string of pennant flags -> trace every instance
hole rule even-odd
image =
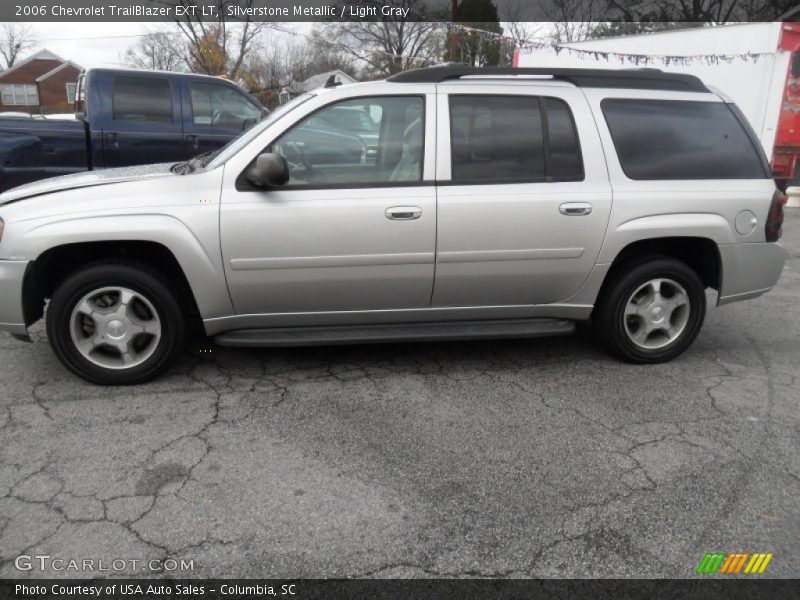
[[[687,66],[700,63],[708,65],[717,65],[722,63],[745,62],[757,63],[761,58],[773,55],[768,52],[751,52],[732,54],[705,54],[683,55],[639,54],[581,48],[576,48],[569,45],[540,41],[525,40],[521,41],[493,32],[457,23],[448,22],[443,24],[444,28],[450,31],[475,35],[487,41],[506,43],[512,46],[517,50],[523,52],[550,52],[558,55],[563,52],[583,58],[618,62],[622,64],[631,64],[637,66],[645,66],[650,64],[659,63],[668,66]]]
[[[656,64],[668,66],[688,66],[702,64],[711,66],[739,62],[757,63],[761,58],[772,56],[770,52],[750,52],[734,54],[704,54],[684,55],[640,54],[579,48],[564,44],[533,40],[519,40],[494,32],[458,23],[445,22],[440,25],[447,31],[475,35],[487,41],[504,43],[521,52],[545,52],[557,54],[565,53],[589,60],[612,62],[637,66],[646,66]],[[408,56],[372,49],[371,51],[395,58],[423,62],[428,61],[426,57]],[[283,32],[296,37],[311,38],[306,34],[281,28]],[[327,40],[333,46],[343,46],[342,44]]]

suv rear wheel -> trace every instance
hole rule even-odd
[[[130,263],[100,263],[70,275],[54,292],[47,312],[47,333],[52,348],[59,359],[70,370],[88,381],[104,385],[122,385],[140,383],[151,379],[168,367],[180,350],[184,334],[184,320],[173,291],[155,274],[145,267]]]
[[[653,256],[637,262],[613,276],[602,296],[594,318],[596,328],[603,341],[615,355],[627,361],[635,363],[655,363],[668,361],[678,356],[693,343],[703,324],[706,308],[705,288],[697,273],[684,263],[673,258]]]

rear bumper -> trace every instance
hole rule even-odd
[[[22,294],[24,277],[29,261],[22,261],[0,260],[0,331],[5,331],[19,335],[27,335],[27,329],[24,320]]]
[[[786,258],[786,251],[780,243],[747,243],[720,245],[719,249],[722,265],[722,282],[717,304],[721,305],[758,296],[770,290],[778,280],[783,269]]]

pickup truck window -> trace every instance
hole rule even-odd
[[[113,119],[123,121],[173,123],[172,95],[169,82],[166,78],[141,77],[135,76],[119,76],[114,79],[112,95]]]
[[[241,94],[229,86],[205,83],[190,83],[190,93],[193,124],[241,129],[248,123],[254,123],[258,121],[261,113],[260,109]]]

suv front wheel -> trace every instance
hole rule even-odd
[[[49,304],[46,324],[49,341],[56,355],[67,368],[88,381],[103,385],[122,385],[140,383],[151,379],[166,369],[180,350],[184,334],[184,320],[173,291],[154,273],[141,265],[128,263],[100,263],[70,275],[55,291]]]
[[[616,356],[633,363],[656,363],[669,361],[682,353],[693,343],[703,324],[706,308],[705,288],[697,273],[684,263],[670,257],[652,257],[638,262],[614,275],[604,292],[594,318],[595,326],[602,340]]]

